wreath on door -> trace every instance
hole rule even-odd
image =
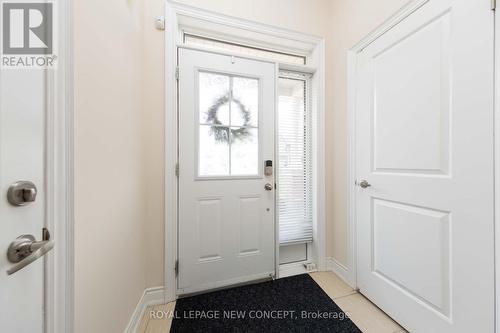
[[[246,127],[250,124],[251,118],[251,114],[247,107],[238,99],[230,96],[230,92],[217,99],[207,112],[207,122],[212,124],[210,130],[210,132],[214,137],[217,142],[224,143],[229,143],[231,139],[243,141],[250,137],[250,133]],[[229,127],[224,126],[218,117],[218,110],[224,105],[231,102],[236,104],[242,116],[244,121],[242,126],[234,129]]]

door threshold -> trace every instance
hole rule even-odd
[[[280,264],[279,267],[279,273],[278,277],[281,278],[297,275],[314,272],[318,271],[317,270],[316,266],[317,267],[315,263],[310,261],[298,261],[300,262],[296,262],[285,264]],[[311,265],[315,268],[306,268],[310,265]]]
[[[177,297],[180,298],[187,297],[210,292],[226,289],[237,287],[245,285],[258,283],[263,282],[270,280],[274,278],[275,274],[274,272],[269,272],[267,273],[249,276],[245,278],[240,278],[223,281],[219,283],[203,285],[198,287],[189,287],[177,290]]]

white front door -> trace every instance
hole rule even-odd
[[[251,60],[235,57],[180,48],[179,53],[179,160],[178,289],[179,293],[195,292],[267,277],[275,273],[274,177],[271,164],[274,159],[275,70],[274,63]],[[270,173],[265,172],[267,162],[269,166]]]
[[[490,0],[440,0],[428,2],[373,42],[360,53],[357,60],[357,185],[357,203],[358,285],[361,292],[411,332],[438,333],[494,332],[494,260],[493,131],[494,15],[490,8]]]
[[[50,242],[34,244],[31,248],[32,253],[24,253],[25,259],[18,258],[15,263],[7,257],[9,245],[21,235],[31,235],[38,241],[42,241],[42,230],[45,224],[44,169],[46,99],[45,94],[45,71],[41,70],[8,69],[0,71],[0,223],[0,331],[22,333],[42,333],[44,325],[44,261],[42,257],[18,271],[14,271],[49,250],[51,246]],[[11,191],[11,200],[26,205],[12,205],[8,199],[9,186],[20,181],[31,181],[37,188],[36,198],[28,183],[18,183],[18,191]],[[29,250],[21,245],[20,249]],[[29,242],[29,238],[23,243]],[[10,270],[11,275],[6,274]]]

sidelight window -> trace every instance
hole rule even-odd
[[[278,209],[280,245],[311,242],[313,237],[312,162],[311,123],[311,116],[309,100],[309,75],[302,74],[281,72],[279,79],[278,136]]]

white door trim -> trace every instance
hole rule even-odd
[[[347,56],[348,70],[347,86],[348,92],[348,122],[349,126],[348,131],[349,154],[348,181],[347,185],[348,193],[348,238],[349,242],[348,251],[348,262],[346,268],[346,275],[348,282],[352,287],[357,288],[357,275],[356,271],[357,259],[357,247],[355,182],[356,178],[356,139],[355,125],[356,119],[356,61],[358,53],[379,37],[429,1],[430,0],[412,0],[374,30],[348,50]],[[500,133],[500,71],[495,70],[495,114],[494,133]],[[500,136],[495,134],[495,198],[500,198]],[[500,235],[500,201],[495,199],[495,244],[499,243]],[[496,282],[495,289],[496,296],[495,307],[496,314],[495,327],[495,332],[500,333],[500,291]],[[500,46],[499,42],[500,30],[500,25],[495,24],[495,68],[498,69],[500,65]],[[496,277],[495,281],[498,281],[500,274],[498,270],[500,266],[500,246],[495,246],[495,272]]]
[[[495,137],[494,148],[494,164],[495,162],[494,170],[495,188],[494,192],[495,200],[494,212],[495,224],[495,314],[495,332],[500,333],[500,286],[498,282],[500,278],[500,245],[500,216],[500,144],[500,87],[500,25],[498,22],[497,11],[495,11],[495,75],[494,80],[495,84],[494,111],[494,133]]]
[[[72,31],[73,27],[72,0],[60,1],[55,8],[59,17],[57,30],[58,48],[58,69],[49,71],[47,81],[47,132],[46,136],[47,148],[46,152],[47,166],[46,192],[47,198],[47,224],[55,243],[54,249],[46,258],[45,304],[46,304],[45,333],[60,333],[73,332],[74,300],[74,257],[73,253],[74,223],[73,198],[73,71],[73,42]]]
[[[166,2],[166,14],[165,19],[166,23],[165,44],[165,135],[165,183],[164,187],[165,199],[165,211],[164,215],[165,231],[165,243],[164,254],[165,258],[164,275],[165,283],[164,290],[166,303],[175,300],[177,287],[175,269],[175,263],[177,259],[177,225],[178,207],[177,203],[178,193],[178,179],[176,176],[176,167],[178,160],[178,139],[177,94],[176,69],[177,63],[177,50],[178,30],[177,13],[173,6]]]
[[[203,31],[205,25],[209,22],[212,35],[227,36],[227,30],[236,29],[252,33],[252,40],[262,45],[270,45],[269,39],[273,40],[273,45],[280,49],[291,50],[310,55],[311,64],[304,66],[304,72],[311,72],[311,66],[315,68],[315,77],[312,83],[313,88],[317,95],[313,105],[315,121],[313,127],[315,147],[313,153],[315,157],[314,181],[315,185],[316,213],[314,227],[315,247],[313,251],[318,259],[318,269],[325,269],[325,223],[324,138],[324,51],[325,47],[323,38],[215,13],[166,0],[165,57],[165,134],[165,274],[165,301],[171,301],[176,299],[176,278],[174,269],[177,255],[178,180],[175,173],[178,156],[177,82],[175,76],[177,61],[177,47],[181,34],[181,20],[188,18],[190,23],[195,22],[195,29]],[[219,31],[214,31],[215,26],[224,27]]]

